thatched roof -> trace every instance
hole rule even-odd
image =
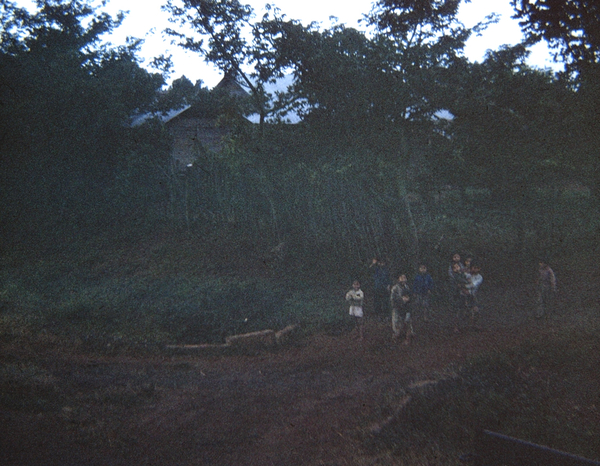
[[[163,112],[151,112],[139,115],[133,117],[131,122],[131,126],[135,127],[140,125],[152,118],[158,118],[162,123],[166,123],[170,121],[186,111],[192,107],[190,105],[186,105],[180,108],[173,109]]]
[[[226,72],[222,80],[216,85],[214,89],[219,90],[226,91],[230,96],[239,97],[245,97],[249,96],[249,94],[240,83],[235,73],[233,72]]]

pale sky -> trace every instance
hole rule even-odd
[[[208,88],[216,85],[221,78],[219,71],[205,62],[203,58],[185,51],[171,43],[171,38],[164,35],[163,29],[174,26],[169,23],[167,13],[161,11],[160,6],[166,0],[110,0],[104,10],[114,15],[119,10],[130,11],[122,25],[109,40],[116,45],[123,44],[127,35],[145,39],[141,54],[147,64],[152,57],[162,54],[173,56],[174,70],[170,79],[175,79],[184,75],[193,82],[200,78]],[[513,12],[509,0],[473,0],[469,3],[462,3],[458,18],[468,27],[484,19],[486,15],[494,12],[501,15],[500,23],[489,26],[481,37],[474,37],[470,39],[465,50],[466,56],[472,61],[481,61],[488,49],[496,50],[502,45],[507,44],[514,45],[521,40],[522,35],[517,22],[510,18]],[[300,20],[304,24],[316,21],[327,27],[334,23],[328,19],[332,16],[337,18],[335,22],[343,23],[350,27],[360,28],[357,21],[371,9],[372,0],[303,0],[271,0],[271,4],[277,6],[288,18]],[[539,44],[532,52],[529,61],[530,66],[558,69],[558,65],[552,63],[548,50],[544,44]],[[259,19],[264,12],[265,0],[242,0],[241,3],[250,4]],[[29,7],[34,3],[30,0],[16,0],[17,5]]]

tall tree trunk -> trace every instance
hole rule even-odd
[[[402,203],[407,221],[407,232],[410,240],[408,249],[407,251],[408,261],[413,270],[417,270],[420,259],[420,245],[418,229],[414,217],[406,185],[406,172],[401,168],[399,168],[397,176],[398,196]]]
[[[397,186],[399,198],[403,204],[408,224],[408,235],[410,242],[408,249],[408,259],[415,272],[418,268],[420,259],[419,234],[410,203],[407,186],[408,182],[408,176],[406,166],[409,162],[409,145],[405,134],[402,131],[401,144],[401,161],[400,166],[397,171]]]

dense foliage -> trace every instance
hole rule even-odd
[[[516,15],[529,43],[544,41],[552,48],[565,65],[565,72],[578,92],[574,105],[570,107],[571,135],[574,137],[568,139],[571,144],[570,156],[576,165],[580,164],[588,174],[594,193],[598,196],[600,166],[598,154],[600,150],[597,136],[600,130],[597,110],[600,103],[600,35],[598,25],[600,21],[600,6],[596,1],[580,0],[563,1],[545,0],[526,1],[520,0],[511,0]],[[567,131],[561,128],[561,134]]]
[[[240,101],[183,78],[159,93],[164,78],[140,68],[136,54],[138,41],[114,49],[100,40],[121,23],[91,7],[89,2],[40,1],[34,14],[5,1],[2,8],[3,30],[0,50],[2,219],[5,244],[49,237],[52,244],[116,226],[128,229],[163,221],[196,234],[227,229],[238,231],[238,240],[269,250],[279,244],[289,264],[309,270],[312,264],[336,264],[350,270],[376,253],[398,258],[398,266],[412,267],[415,262],[459,247],[480,254],[491,249],[555,253],[564,250],[564,244],[589,240],[598,228],[594,222],[599,188],[597,117],[593,117],[600,92],[593,74],[561,75],[527,67],[525,44],[489,52],[483,63],[470,63],[463,55],[464,42],[486,22],[468,30],[457,19],[459,1],[377,1],[366,19],[372,28],[370,34],[340,25],[324,30],[289,19],[274,8],[258,21],[247,6],[234,2],[192,1],[166,4],[175,24],[192,27],[190,36],[170,29],[186,48],[202,54],[230,76],[236,75],[250,90],[251,98]],[[194,165],[179,173],[169,159],[170,135],[158,118],[131,128],[131,117],[152,110],[167,110],[193,104],[196,112],[230,130],[220,152],[201,150]],[[292,75],[290,87],[269,96],[267,84],[284,75]],[[292,126],[277,120],[291,110],[302,116],[302,123]],[[249,125],[240,115],[258,111],[261,125]]]
[[[123,215],[114,193],[131,159],[128,123],[133,113],[146,107],[155,99],[156,91],[163,85],[163,77],[149,73],[140,67],[135,53],[139,44],[133,40],[128,46],[112,48],[102,43],[101,38],[118,27],[122,18],[114,19],[103,13],[97,13],[85,2],[38,1],[38,11],[31,13],[8,2],[2,5],[3,32],[0,47],[0,108],[2,208],[1,220],[6,229],[5,234],[23,237],[60,229],[62,234],[71,235],[83,229],[94,228],[112,218]]]
[[[558,51],[568,64],[577,67],[585,67],[586,64],[599,63],[600,59],[600,33],[597,26],[600,21],[600,6],[596,1],[584,0],[559,1],[553,0],[512,0],[511,2],[516,11],[515,17],[520,19],[520,23],[530,40],[535,41],[545,40]]]

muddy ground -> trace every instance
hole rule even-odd
[[[1,361],[30,375],[15,378],[14,392],[3,398],[14,401],[0,407],[0,448],[3,465],[261,465],[338,465],[399,464],[391,460],[382,462],[365,449],[365,439],[375,434],[401,400],[396,399],[399,389],[419,381],[433,380],[474,355],[511,348],[524,341],[598,319],[597,309],[579,308],[573,303],[565,303],[555,314],[535,321],[530,303],[498,294],[484,308],[479,328],[454,333],[451,320],[439,309],[434,323],[418,323],[416,340],[409,347],[391,339],[390,323],[375,319],[367,320],[365,341],[360,341],[354,332],[324,333],[306,337],[281,348],[247,353],[204,353],[136,355],[120,354],[109,356],[79,351],[76,346],[66,348],[49,334],[3,342]]]

